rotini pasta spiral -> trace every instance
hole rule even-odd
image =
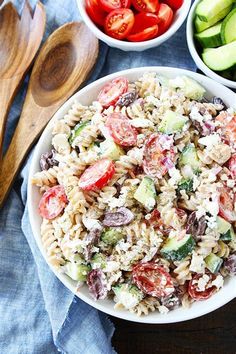
[[[147,315],[151,312],[153,312],[160,307],[160,304],[157,298],[151,297],[147,297],[141,301],[138,305],[133,308],[132,307],[129,311],[132,313],[134,313],[138,316]]]
[[[72,145],[75,147],[77,146],[81,152],[85,151],[96,139],[99,133],[99,130],[97,126],[95,125],[91,125],[89,124],[84,128],[79,136],[75,138]]]
[[[63,119],[61,120],[57,120],[54,125],[52,133],[54,135],[60,134],[64,134],[68,137],[69,137],[71,133],[71,129],[66,123]]]
[[[214,233],[211,233],[201,236],[201,240],[198,243],[198,253],[205,256],[205,257],[209,255],[216,246],[217,246],[218,240],[215,234]]]
[[[176,280],[177,280],[179,285],[181,285],[185,284],[185,282],[192,279],[192,275],[189,269],[190,263],[191,262],[189,257],[184,260],[180,262],[175,262],[176,269],[175,267],[174,272],[176,275]]]
[[[41,226],[42,245],[45,250],[47,257],[49,263],[57,268],[58,268],[63,265],[64,265],[65,261],[60,247],[57,239],[55,236],[55,230],[52,223],[49,220],[43,219]]]
[[[77,102],[75,102],[72,106],[68,113],[65,115],[64,120],[69,127],[74,127],[78,122],[83,121],[91,120],[96,111],[96,108],[94,107],[92,108],[87,106],[83,106],[83,105]]]
[[[32,183],[33,184],[39,187],[43,187],[46,186],[51,187],[57,184],[57,177],[59,169],[59,167],[55,166],[54,167],[47,169],[49,170],[44,170],[40,172],[35,173],[31,181]]]
[[[224,242],[220,240],[221,241],[218,241],[217,245],[214,247],[213,252],[214,253],[218,256],[222,258],[228,258],[228,257],[230,253],[230,249],[228,245]]]

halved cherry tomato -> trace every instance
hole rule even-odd
[[[168,273],[159,265],[153,262],[149,262],[147,263],[140,263],[135,266],[132,271],[132,277],[133,281],[141,291],[142,291],[146,294],[156,297],[161,298],[165,297],[171,294],[175,291],[173,281],[169,273]]]
[[[166,32],[167,30],[170,26],[172,22],[173,18],[173,11],[167,4],[161,3],[157,14],[159,21],[159,30],[158,34],[160,35]]]
[[[159,5],[159,1],[157,0],[132,0],[132,3],[136,10],[140,11],[156,13],[158,11]]]
[[[236,138],[236,117],[235,115],[225,127],[224,132],[226,136],[227,138],[228,136],[229,141],[234,144],[235,144]]]
[[[99,0],[99,2],[103,10],[107,12],[110,12],[116,9],[118,9],[122,7],[121,0]]]
[[[102,106],[106,108],[110,106],[110,105],[114,105],[122,94],[126,93],[128,89],[128,81],[126,78],[120,77],[115,79],[114,79],[106,84],[105,85],[101,90],[98,96],[98,100]]]
[[[229,222],[233,222],[236,221],[236,212],[234,208],[234,205],[236,200],[236,196],[229,187],[223,187],[218,191],[220,191],[219,202],[219,215]]]
[[[81,176],[79,180],[79,187],[83,190],[101,189],[102,188],[106,185],[113,176],[115,172],[114,162],[106,158],[104,158],[87,168]]]
[[[136,145],[137,141],[137,133],[136,129],[132,126],[128,118],[127,118],[120,113],[112,113],[108,118],[106,121],[105,125],[108,129],[110,134],[113,139],[118,145],[125,146],[132,146]]]
[[[142,12],[135,15],[135,19],[133,27],[131,33],[132,34],[138,33],[149,27],[151,27],[158,24],[159,20],[156,14],[152,13],[151,13]]]
[[[195,280],[196,281],[202,277],[202,274],[196,274],[193,278],[189,283],[188,290],[188,292],[191,298],[197,301],[200,300],[205,300],[211,297],[215,291],[217,287],[213,286],[203,291],[199,291],[198,289],[197,282],[195,284]],[[210,282],[213,278],[213,275],[210,275]]]
[[[236,154],[234,154],[230,159],[227,164],[233,178],[236,179]]]
[[[43,194],[39,204],[39,213],[43,218],[48,219],[53,219],[59,215],[65,207],[68,201],[63,187],[59,185],[58,185],[51,188]]]
[[[102,10],[98,0],[86,0],[85,3],[86,10],[89,16],[94,23],[100,26],[103,26],[105,21],[106,13]]]
[[[185,0],[163,0],[163,2],[170,6],[173,10],[178,10],[182,5],[184,1]]]
[[[146,142],[144,148],[144,152],[143,167],[146,174],[150,176],[159,178],[166,174],[169,168],[173,167],[174,165],[173,161],[175,156],[171,139],[169,136],[163,135],[158,133],[154,133],[149,136]]]
[[[222,125],[223,126],[219,127],[222,133],[224,138],[225,138],[226,142],[234,144],[236,140],[236,116],[233,116],[231,115],[227,112],[224,111],[220,113],[215,119],[216,122],[220,122]]]
[[[121,4],[122,6],[120,7],[125,8],[130,8],[131,4],[131,0],[121,0]]]
[[[158,25],[154,25],[154,26],[147,28],[142,31],[137,33],[131,34],[127,37],[128,40],[134,42],[139,42],[148,40],[152,39],[156,37],[158,33]]]
[[[109,13],[106,18],[105,23],[105,32],[110,36],[116,39],[123,39],[127,37],[131,31],[134,23],[134,15],[132,10],[125,8],[120,8]]]

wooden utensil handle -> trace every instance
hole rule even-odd
[[[14,133],[12,140],[8,149],[3,159],[1,164],[0,183],[0,207],[2,206],[5,199],[8,194],[13,183],[17,175],[24,160],[33,144],[43,129],[46,123],[44,117],[41,113],[42,109],[35,104],[31,104],[31,108],[34,113],[38,118],[37,128],[35,124],[28,123],[27,125],[27,120],[30,113],[25,105],[24,105],[20,120]],[[26,103],[29,98],[30,94],[26,96]],[[35,135],[34,129],[39,133]]]
[[[18,88],[23,78],[21,74],[12,79],[5,79],[1,80],[0,85],[0,100],[1,104],[0,113],[0,162],[2,158],[2,150],[4,138],[5,129],[7,117],[12,103],[16,94]]]

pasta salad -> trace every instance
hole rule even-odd
[[[114,79],[102,88],[96,100],[86,107],[76,101],[64,118],[55,122],[52,133],[52,149],[41,156],[40,163],[41,170],[34,175],[32,183],[38,187],[42,195],[39,205],[39,212],[42,218],[41,231],[42,241],[49,263],[78,283],[78,291],[83,284],[87,285],[91,295],[96,300],[107,298],[113,300],[116,309],[125,309],[140,316],[151,311],[167,312],[181,306],[188,307],[193,302],[207,299],[220,290],[227,277],[236,275],[236,239],[235,235],[236,209],[236,143],[236,116],[233,108],[228,108],[220,98],[214,97],[210,100],[205,98],[205,89],[197,82],[186,76],[169,79],[153,73],[146,73],[135,82],[129,82],[124,76]]]

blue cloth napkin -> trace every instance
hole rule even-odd
[[[73,354],[106,354],[115,353],[110,342],[115,328],[106,315],[94,309],[72,294],[54,275],[50,270],[41,255],[34,240],[29,222],[27,207],[27,189],[28,171],[31,157],[29,157],[14,186],[3,208],[0,212],[0,328],[0,354],[51,354],[59,352]],[[155,65],[172,66],[196,70],[195,66],[190,56],[186,44],[185,25],[169,40],[159,47],[138,53],[128,52],[112,49],[101,43],[98,62],[89,81],[93,81],[97,78],[126,68]],[[47,13],[47,26],[44,39],[62,23],[80,19],[75,0],[43,0]],[[6,149],[20,113],[27,86],[27,78],[25,83],[15,100],[8,119],[4,148]],[[14,1],[20,13],[23,5],[23,0]],[[36,1],[32,0],[30,5],[34,6]]]

